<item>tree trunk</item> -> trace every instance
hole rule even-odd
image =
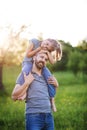
[[[4,90],[4,86],[2,81],[3,73],[3,66],[4,65],[0,64],[0,91],[3,90]]]

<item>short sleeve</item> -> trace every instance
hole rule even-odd
[[[40,45],[40,41],[38,39],[34,38],[30,40],[31,44],[32,42],[34,46],[34,49],[38,48]]]
[[[22,71],[17,78],[16,83],[17,84],[18,84],[22,85],[24,82],[24,75]]]

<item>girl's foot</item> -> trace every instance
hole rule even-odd
[[[57,110],[55,104],[52,104],[52,108],[53,112],[56,112]]]

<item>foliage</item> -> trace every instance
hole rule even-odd
[[[25,27],[24,25],[20,27],[19,30],[15,31],[12,27],[12,26],[5,27],[5,30],[3,31],[7,31],[8,35],[7,35],[6,39],[5,39],[2,41],[0,41],[1,42],[3,43],[0,43],[0,91],[2,90],[6,90],[4,88],[4,86],[2,82],[3,69],[3,65],[6,65],[4,64],[11,66],[9,65],[15,64],[19,65],[21,63],[25,53],[26,48],[28,41],[29,40],[20,37],[22,32],[26,29],[26,25]]]
[[[79,66],[80,66],[81,71],[83,72],[87,71],[87,53],[84,53],[82,56],[81,62],[82,61]]]
[[[67,63],[68,68],[72,70],[75,75],[77,75],[77,74],[79,70],[79,64],[82,58],[82,57],[81,53],[77,51],[74,51],[70,53],[69,58],[68,65]]]
[[[6,64],[10,65],[13,64],[20,64],[24,56],[24,55],[26,48],[28,42],[27,39],[23,38],[20,37],[22,32],[24,31],[25,28],[26,30],[26,26],[22,26],[18,29],[20,30],[14,31],[14,30],[11,26],[7,28],[8,32],[8,34],[6,38],[3,42],[3,45],[5,46],[1,46],[0,49],[0,65],[3,64],[1,65]]]
[[[84,80],[85,79],[87,79],[87,51],[82,49],[82,48],[77,47],[73,47],[68,43],[63,42],[65,41],[60,41],[60,42],[62,45],[63,52],[63,56],[61,60],[61,61],[56,62],[54,65],[52,65],[48,64],[47,67],[52,71],[50,72],[55,72],[60,70],[63,71],[68,70],[72,71],[75,75],[76,77],[80,71],[83,73],[83,77],[85,76]]]
[[[87,50],[87,40],[82,40],[82,41],[78,43],[78,48],[80,48],[84,50]]]
[[[61,43],[62,49],[63,54],[62,57],[61,61],[56,62],[54,65],[50,65],[48,66],[51,70],[56,71],[60,70],[63,71],[67,69],[67,63],[69,59],[69,55],[72,50],[75,49],[70,45],[71,44],[67,42],[67,43],[61,40],[59,42]]]

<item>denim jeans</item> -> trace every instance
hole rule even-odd
[[[48,80],[48,78],[52,76],[52,75],[48,68],[46,67],[47,66],[43,67],[43,72],[42,73],[46,81]],[[54,97],[56,93],[55,85],[54,87],[52,84],[48,84],[48,88],[49,94],[50,97]]]
[[[54,130],[54,121],[53,117],[51,113],[28,113],[30,114],[26,114],[26,119],[25,120],[26,126],[26,130]]]

